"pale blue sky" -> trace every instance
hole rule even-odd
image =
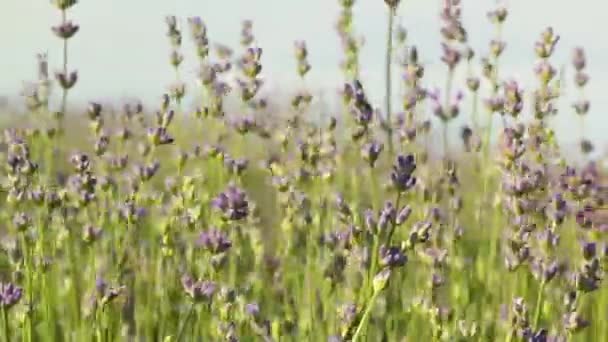
[[[236,45],[239,39],[240,23],[243,19],[253,19],[254,32],[264,52],[263,63],[269,91],[277,88],[288,89],[295,78],[293,55],[293,40],[303,39],[308,42],[312,67],[308,85],[333,92],[340,83],[339,62],[339,41],[333,28],[338,10],[338,0],[82,0],[69,15],[82,29],[71,42],[70,64],[79,70],[80,80],[72,95],[75,100],[81,102],[91,99],[138,97],[148,102],[155,101],[174,77],[167,63],[168,47],[164,17],[172,13],[184,19],[197,14],[207,23],[211,40]],[[603,147],[608,141],[605,132],[608,127],[608,105],[603,91],[608,88],[608,50],[604,36],[608,29],[607,13],[608,4],[601,0],[511,0],[507,4],[511,12],[503,34],[508,43],[501,74],[512,74],[528,88],[532,87],[533,42],[544,27],[551,24],[562,37],[555,58],[556,64],[569,63],[570,50],[576,45],[583,45],[587,51],[591,81],[586,93],[592,104],[588,119],[589,135]],[[35,53],[47,51],[52,69],[60,63],[60,42],[52,36],[49,27],[59,20],[59,15],[46,0],[4,0],[0,20],[0,95],[14,96],[19,92],[22,82],[35,77]],[[446,68],[439,62],[439,23],[437,19],[440,0],[403,0],[398,15],[409,31],[409,41],[419,46],[422,59],[427,65],[426,84],[442,86]],[[382,104],[383,56],[385,28],[385,6],[383,0],[357,0],[356,21],[357,32],[366,37],[366,44],[362,53],[363,79],[371,96],[378,105]],[[497,2],[493,0],[463,0],[465,24],[469,32],[471,44],[480,55],[487,51],[487,43],[494,33],[484,14]],[[566,134],[569,140],[576,138],[571,127],[578,124],[568,106],[571,101],[567,99],[561,102],[563,111],[556,122],[559,133]],[[194,57],[189,42],[185,46],[186,58],[185,73],[194,76]]]

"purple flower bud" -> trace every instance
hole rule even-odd
[[[538,62],[534,68],[534,71],[536,75],[540,78],[542,82],[547,83],[551,80],[553,79],[557,72],[555,68],[547,61],[545,60],[541,60],[543,61]]]
[[[500,56],[504,50],[506,46],[506,42],[505,41],[492,39],[490,43],[490,51],[491,53],[495,58]]]
[[[596,253],[597,248],[595,242],[582,242],[582,246],[581,247],[583,255],[583,258],[588,261],[589,261],[596,257],[597,251]]]
[[[580,227],[585,229],[589,229],[592,227],[593,223],[591,218],[592,210],[591,208],[586,206],[586,207],[576,213],[576,221]]]
[[[102,230],[101,228],[90,225],[86,225],[83,230],[83,240],[87,243],[92,243],[94,242],[101,236]]]
[[[77,172],[81,172],[88,171],[90,167],[90,161],[89,156],[83,153],[78,153],[71,156],[70,161],[74,167]]]
[[[576,73],[574,78],[575,84],[579,87],[583,87],[587,84],[589,80],[589,75],[582,71]]]
[[[212,228],[200,234],[197,244],[202,247],[215,254],[222,253],[230,249],[232,245],[232,243],[229,239],[225,233],[215,228]]]
[[[18,303],[21,298],[23,293],[22,288],[18,287],[11,283],[0,283],[0,305],[4,310],[8,310],[17,303]]]
[[[356,304],[352,303],[348,303],[348,304],[341,305],[339,309],[339,314],[342,325],[348,327],[354,322],[357,317],[358,311]]]
[[[342,218],[347,218],[351,216],[352,212],[348,204],[345,200],[343,196],[339,194],[336,199],[336,207],[339,213]]]
[[[503,97],[499,95],[497,95],[484,100],[487,109],[493,112],[497,113],[501,113],[504,111],[504,107],[505,101]]]
[[[397,8],[400,2],[400,0],[384,0],[384,1],[389,8],[393,9],[393,10]]]
[[[407,205],[401,209],[396,218],[396,224],[399,225],[403,224],[408,219],[412,212],[412,209],[410,205]]]
[[[583,115],[587,114],[590,108],[590,102],[587,100],[580,100],[576,102],[572,105],[572,106],[578,115]]]
[[[22,232],[28,229],[32,223],[32,222],[31,218],[25,213],[23,212],[19,212],[13,215],[13,224],[17,230],[17,231]]]
[[[383,151],[384,145],[375,141],[373,141],[368,143],[363,146],[361,152],[363,159],[367,161],[370,166],[370,167],[374,167],[377,160],[381,152]]]
[[[95,287],[97,293],[95,297],[99,302],[102,307],[110,303],[121,294],[125,290],[125,286],[121,286],[117,287],[109,286],[103,278],[97,276],[96,280]]]
[[[301,60],[303,60],[307,58],[308,52],[306,44],[306,42],[302,40],[299,40],[294,42],[294,47],[295,51],[296,59]]]
[[[577,47],[573,50],[572,57],[572,64],[574,67],[576,71],[581,71],[585,68],[586,64],[586,58],[584,49],[581,47]]]
[[[367,228],[370,232],[374,232],[377,228],[377,224],[375,218],[374,219],[374,214],[372,209],[366,209],[364,214],[365,218],[365,223]]]
[[[247,168],[249,162],[248,160],[243,158],[234,159],[230,158],[232,157],[226,156],[224,160],[224,164],[227,169],[232,173],[237,175],[241,175]]]
[[[379,251],[380,255],[380,265],[383,267],[389,267],[391,268],[396,267],[400,267],[405,265],[407,261],[407,257],[399,247],[389,247],[381,246]]]
[[[442,47],[443,53],[441,60],[447,65],[450,70],[454,69],[461,59],[461,55],[460,51],[459,51],[453,47],[445,43],[442,43]]]
[[[54,34],[58,37],[62,39],[68,39],[75,35],[78,31],[79,29],[79,25],[75,24],[70,21],[67,21],[59,25],[51,27]]]
[[[174,138],[170,136],[165,127],[155,127],[157,128],[152,128],[148,129],[147,136],[148,134],[148,138],[153,145],[162,145],[171,144],[174,142]]]
[[[471,77],[467,78],[466,82],[468,89],[472,92],[476,92],[479,88],[480,82],[479,78],[475,77]]]
[[[564,315],[563,320],[564,328],[569,331],[575,333],[580,331],[589,326],[590,322],[582,317],[578,312],[574,311],[568,313]]]
[[[196,302],[207,301],[211,301],[217,289],[216,283],[209,281],[195,281],[188,275],[184,275],[181,280],[183,288],[186,294],[191,297],[192,300]]]
[[[245,305],[245,312],[249,315],[255,317],[257,317],[260,313],[260,308],[258,304],[256,303],[249,303]]]
[[[416,168],[416,164],[414,158],[412,154],[405,156],[400,155],[397,159],[397,163],[393,166],[393,170],[391,173],[391,179],[393,184],[398,191],[403,192],[408,190],[412,188],[416,183],[416,178],[412,176],[414,171]]]
[[[212,202],[213,207],[222,212],[224,219],[234,221],[245,219],[249,214],[249,204],[245,192],[233,185],[230,185],[227,190],[219,194]]]
[[[393,203],[389,201],[387,201],[384,207],[380,213],[378,221],[378,228],[380,231],[385,230],[390,223],[392,223],[395,218],[396,214],[396,210],[394,207]]]
[[[76,83],[78,79],[78,75],[77,71],[73,71],[68,74],[67,74],[63,72],[57,72],[55,73],[55,77],[59,84],[63,89],[71,89]]]
[[[535,259],[530,266],[532,270],[533,275],[539,280],[545,282],[545,283],[551,281],[559,271],[559,264],[555,261],[550,262],[543,260]]]
[[[496,9],[488,12],[487,15],[488,19],[492,22],[498,24],[502,23],[506,20],[508,13],[507,9],[504,7],[500,7]]]

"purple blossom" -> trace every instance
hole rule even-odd
[[[371,141],[363,146],[361,152],[363,159],[367,161],[370,167],[374,167],[377,160],[379,156],[383,150],[384,146],[383,144],[376,141]]]
[[[384,267],[384,266],[389,267],[399,267],[405,265],[407,261],[407,256],[403,252],[401,248],[397,247],[391,247],[381,246],[380,251],[380,265]]]
[[[148,137],[152,144],[155,145],[161,145],[172,144],[174,141],[174,137],[170,136],[165,127],[155,127],[157,128],[152,128],[148,129]]]
[[[396,224],[399,225],[403,224],[408,219],[412,212],[412,209],[410,205],[408,205],[403,207],[396,217]]]
[[[260,309],[259,304],[255,303],[249,303],[245,305],[245,312],[249,315],[256,317],[260,314]]]
[[[590,206],[586,206],[581,210],[577,211],[576,216],[576,221],[581,228],[588,229],[592,228],[593,224],[592,219],[593,210]]]
[[[249,162],[247,159],[242,158],[238,158],[234,159],[228,156],[226,156],[224,160],[224,164],[228,171],[237,175],[240,175],[247,169]]]
[[[120,295],[125,290],[125,286],[117,286],[119,287],[109,286],[100,276],[96,280],[96,288],[98,295],[99,301],[102,306],[104,306],[112,301]]]
[[[227,190],[219,194],[212,202],[212,206],[222,212],[224,220],[236,221],[244,219],[249,215],[249,204],[245,192],[233,185],[230,185]]]
[[[597,246],[595,242],[585,242],[585,241],[581,243],[581,246],[583,257],[585,260],[589,261],[596,257],[597,253]]]
[[[210,229],[201,233],[197,241],[197,244],[202,247],[215,254],[222,253],[230,249],[232,245],[232,243],[226,235],[225,233],[220,230],[215,228]]]
[[[96,227],[92,225],[86,225],[83,230],[83,235],[82,237],[85,242],[90,243],[94,242],[100,237],[102,233],[102,229],[98,227]]]
[[[408,190],[412,188],[416,183],[416,178],[412,176],[416,168],[416,164],[414,158],[412,154],[406,156],[400,155],[397,159],[397,163],[393,166],[393,170],[391,174],[391,179],[393,184],[398,191],[403,192]]]
[[[564,315],[563,320],[564,328],[567,330],[575,333],[589,326],[590,322],[582,317],[578,312],[574,311],[575,312],[570,312]]]
[[[533,274],[535,278],[546,283],[552,280],[557,274],[560,268],[558,263],[555,261],[551,261],[551,262],[539,259],[535,259],[530,266]]]
[[[396,209],[391,201],[387,201],[384,206],[380,213],[377,225],[379,230],[383,230],[396,219],[396,213],[397,215]]]
[[[572,64],[574,67],[576,71],[581,71],[585,68],[586,64],[586,57],[584,49],[581,47],[577,47],[573,50],[572,55]]]
[[[11,283],[0,283],[0,304],[3,309],[9,309],[17,303],[18,303],[21,298],[23,294],[22,288],[18,287]]]
[[[205,301],[210,301],[215,293],[216,293],[217,287],[216,283],[211,281],[202,281],[200,280],[196,281],[192,279],[189,275],[184,275],[181,280],[183,288],[186,294],[191,297],[192,300],[196,302]]]

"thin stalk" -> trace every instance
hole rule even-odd
[[[479,126],[478,117],[478,102],[479,92],[475,91],[473,95],[472,104],[472,114],[473,128],[476,133],[478,133]]]
[[[181,341],[183,335],[185,331],[186,326],[187,326],[190,319],[195,310],[195,306],[194,302],[191,304],[186,317],[183,324],[180,329],[176,338],[176,340],[177,342]]]
[[[490,112],[488,122],[486,129],[486,134],[483,143],[483,149],[484,153],[483,158],[483,163],[486,165],[489,159],[491,137],[493,128],[493,118],[494,112]],[[486,200],[488,182],[489,178],[489,175],[486,169],[484,177],[483,199]]]
[[[486,135],[483,144],[484,155],[483,156],[483,162],[486,166],[489,158],[491,136],[493,127],[493,118],[494,112],[490,112],[488,126],[486,129]],[[492,96],[495,96],[497,94],[499,85],[498,83],[499,79],[499,58],[497,55],[494,61],[494,67],[492,75]],[[487,190],[490,175],[488,174],[489,168],[484,175],[483,195],[482,200],[487,201]],[[502,34],[502,25],[498,23],[497,28],[497,40],[500,41]],[[481,213],[482,205],[480,205],[479,210]]]
[[[2,309],[2,318],[4,341],[9,342],[10,340],[10,327],[8,317],[8,310],[7,308],[3,306]]]
[[[399,208],[402,196],[402,192],[398,192],[397,197],[395,202],[395,206],[396,214],[392,221],[391,224],[391,229],[388,234],[386,242],[387,246],[389,246],[391,242],[392,237],[396,229],[396,215],[398,215],[400,208]]]
[[[387,136],[389,151],[392,154],[394,150],[392,136],[391,105],[392,82],[391,75],[393,40],[393,30],[396,8],[392,6],[389,6],[388,17],[387,46],[386,50],[385,71],[385,97],[386,101],[385,105],[386,115],[386,126],[385,128]]]
[[[309,312],[309,321],[307,329],[307,333],[309,334],[314,331],[315,311],[316,307],[315,303],[313,278],[314,268],[312,260],[316,260],[312,241],[306,241],[306,273],[305,280],[307,284],[307,296]],[[318,232],[319,228],[316,229]]]
[[[541,282],[537,297],[537,299],[533,324],[533,331],[537,331],[540,320],[542,313],[542,308],[544,297],[544,292],[546,284],[545,280],[541,281]]]
[[[382,291],[375,291],[367,304],[366,308],[362,317],[353,336],[352,342],[357,342],[362,335],[361,335],[368,319],[371,313],[371,311],[379,294]]]
[[[24,325],[26,329],[22,336],[24,340],[32,339],[33,337],[32,309],[33,305],[33,296],[34,290],[33,285],[32,260],[33,256],[30,245],[27,240],[26,233],[24,232],[20,235],[22,247],[24,252],[24,264],[26,276],[26,292],[28,300],[28,308],[27,313],[25,316],[25,320]]]
[[[80,282],[79,275],[81,271],[78,265],[78,260],[79,256],[75,250],[75,238],[74,233],[71,229],[68,234],[69,234],[69,241],[67,241],[68,249],[68,256],[70,260],[72,276],[73,312],[75,320],[75,329],[80,330],[81,317],[80,315],[81,311],[80,306]]]
[[[178,111],[177,115],[181,118],[179,122],[182,124],[183,124],[183,113],[182,100],[180,97],[176,97],[176,102]],[[179,86],[181,78],[179,68],[177,65],[175,68],[176,82],[176,86]]]
[[[373,238],[371,262],[367,279],[367,291],[362,291],[360,292],[366,296],[371,293],[373,297],[373,279],[375,275],[377,268],[376,266],[378,262],[379,247],[380,245],[379,241],[380,239],[378,234],[375,234]]]
[[[454,74],[453,69],[450,68],[446,81],[444,99],[444,113],[451,113],[450,106],[450,100],[452,88],[453,78]],[[444,156],[447,160],[449,158],[448,123],[452,118],[447,116],[447,119],[442,121],[443,129],[443,148]]]
[[[444,157],[447,161],[449,158],[449,149],[448,144],[449,146],[448,139],[448,125],[447,121],[442,121],[442,133],[443,147]]]
[[[68,89],[63,87],[62,93],[61,110],[61,114],[58,119],[59,131],[61,132],[63,128],[63,117],[65,114],[67,106]],[[66,77],[68,77],[68,40],[63,38],[63,72]],[[61,11],[62,24],[65,24],[67,20],[67,13],[65,9]]]
[[[579,120],[579,127],[580,143],[583,143],[582,142],[585,137],[585,120],[584,115],[577,115]],[[581,159],[582,164],[580,165],[584,165],[586,158],[586,153],[581,153]],[[584,92],[582,88],[579,88],[579,97],[580,99],[584,99]]]

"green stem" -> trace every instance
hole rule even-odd
[[[543,280],[540,285],[539,291],[538,293],[535,311],[535,314],[533,324],[533,331],[537,331],[540,320],[542,313],[542,309],[544,297],[544,292],[546,284],[547,283]]]
[[[67,109],[67,105],[68,89],[63,88],[61,105],[61,114],[58,120],[59,132],[62,132],[63,128],[63,118]],[[63,38],[63,72],[66,78],[68,76],[68,40]],[[61,16],[62,22],[64,25],[67,21],[67,13],[65,9],[61,11]]]
[[[195,305],[194,303],[195,302],[191,303],[188,313],[184,321],[184,322],[179,331],[176,340],[177,342],[181,341],[183,335],[185,331],[185,329],[188,324],[189,320],[190,320],[193,313],[194,313]]]
[[[24,332],[22,337],[24,341],[31,340],[33,337],[32,311],[33,301],[33,296],[34,290],[33,285],[32,260],[33,256],[32,254],[31,247],[28,242],[24,231],[21,236],[21,242],[24,253],[24,264],[26,276],[26,292],[28,300],[28,308],[27,313],[25,316],[25,320],[24,325],[27,330]]]
[[[486,133],[485,138],[483,144],[484,155],[483,156],[483,164],[486,166],[490,156],[489,154],[490,150],[490,143],[493,125],[493,117],[494,113],[490,111],[489,117],[488,124],[486,128]],[[489,177],[490,177],[489,172],[489,168],[484,172],[483,179],[483,195],[482,200],[485,201],[487,200],[486,196],[487,196]],[[479,205],[479,210],[481,211],[483,205]]]
[[[444,99],[444,113],[451,113],[450,106],[450,102],[454,71],[450,68],[446,81]],[[443,128],[443,138],[444,156],[447,160],[449,158],[448,127],[448,122],[453,118],[449,117],[445,117],[447,118],[442,122]]]
[[[389,6],[388,19],[387,44],[386,52],[385,71],[385,95],[386,101],[385,105],[386,115],[386,126],[385,128],[387,136],[389,151],[392,155],[394,149],[393,145],[392,134],[391,107],[391,95],[392,89],[391,71],[392,61],[393,39],[393,29],[396,7]]]
[[[510,342],[512,341],[514,336],[514,332],[512,331],[510,331],[506,338],[506,342]]]
[[[362,317],[353,336],[352,342],[357,342],[362,335],[361,335],[368,319],[371,313],[371,311],[380,292],[381,291],[375,291],[367,304],[366,308]]]
[[[448,125],[447,121],[442,121],[442,127],[443,147],[444,157],[447,161],[449,158],[449,149],[448,144],[449,146],[448,139]]]
[[[473,129],[476,134],[478,134],[479,127],[478,116],[478,99],[479,95],[478,91],[475,91],[473,95],[472,104],[472,113]]]
[[[375,275],[377,268],[378,261],[379,247],[380,243],[379,242],[380,238],[378,234],[375,234],[373,238],[371,261],[368,275],[367,279],[367,291],[362,291],[360,292],[366,296],[369,294],[373,297],[373,279]]]
[[[391,227],[388,236],[387,235],[386,245],[389,246],[391,242],[392,237],[396,229],[396,216],[399,214],[400,208],[399,208],[401,200],[402,194],[401,192],[398,192],[397,197],[395,202],[395,206],[396,214],[391,223]]]
[[[8,310],[7,308],[3,306],[2,309],[2,318],[4,341],[9,342],[10,340],[10,329],[8,317]]]
[[[80,330],[80,315],[81,311],[80,306],[80,277],[79,277],[81,270],[78,264],[78,260],[79,256],[75,250],[75,238],[74,233],[71,229],[69,232],[69,237],[67,243],[68,247],[68,254],[70,259],[72,276],[72,280],[73,308],[73,313],[75,316],[75,329]]]

